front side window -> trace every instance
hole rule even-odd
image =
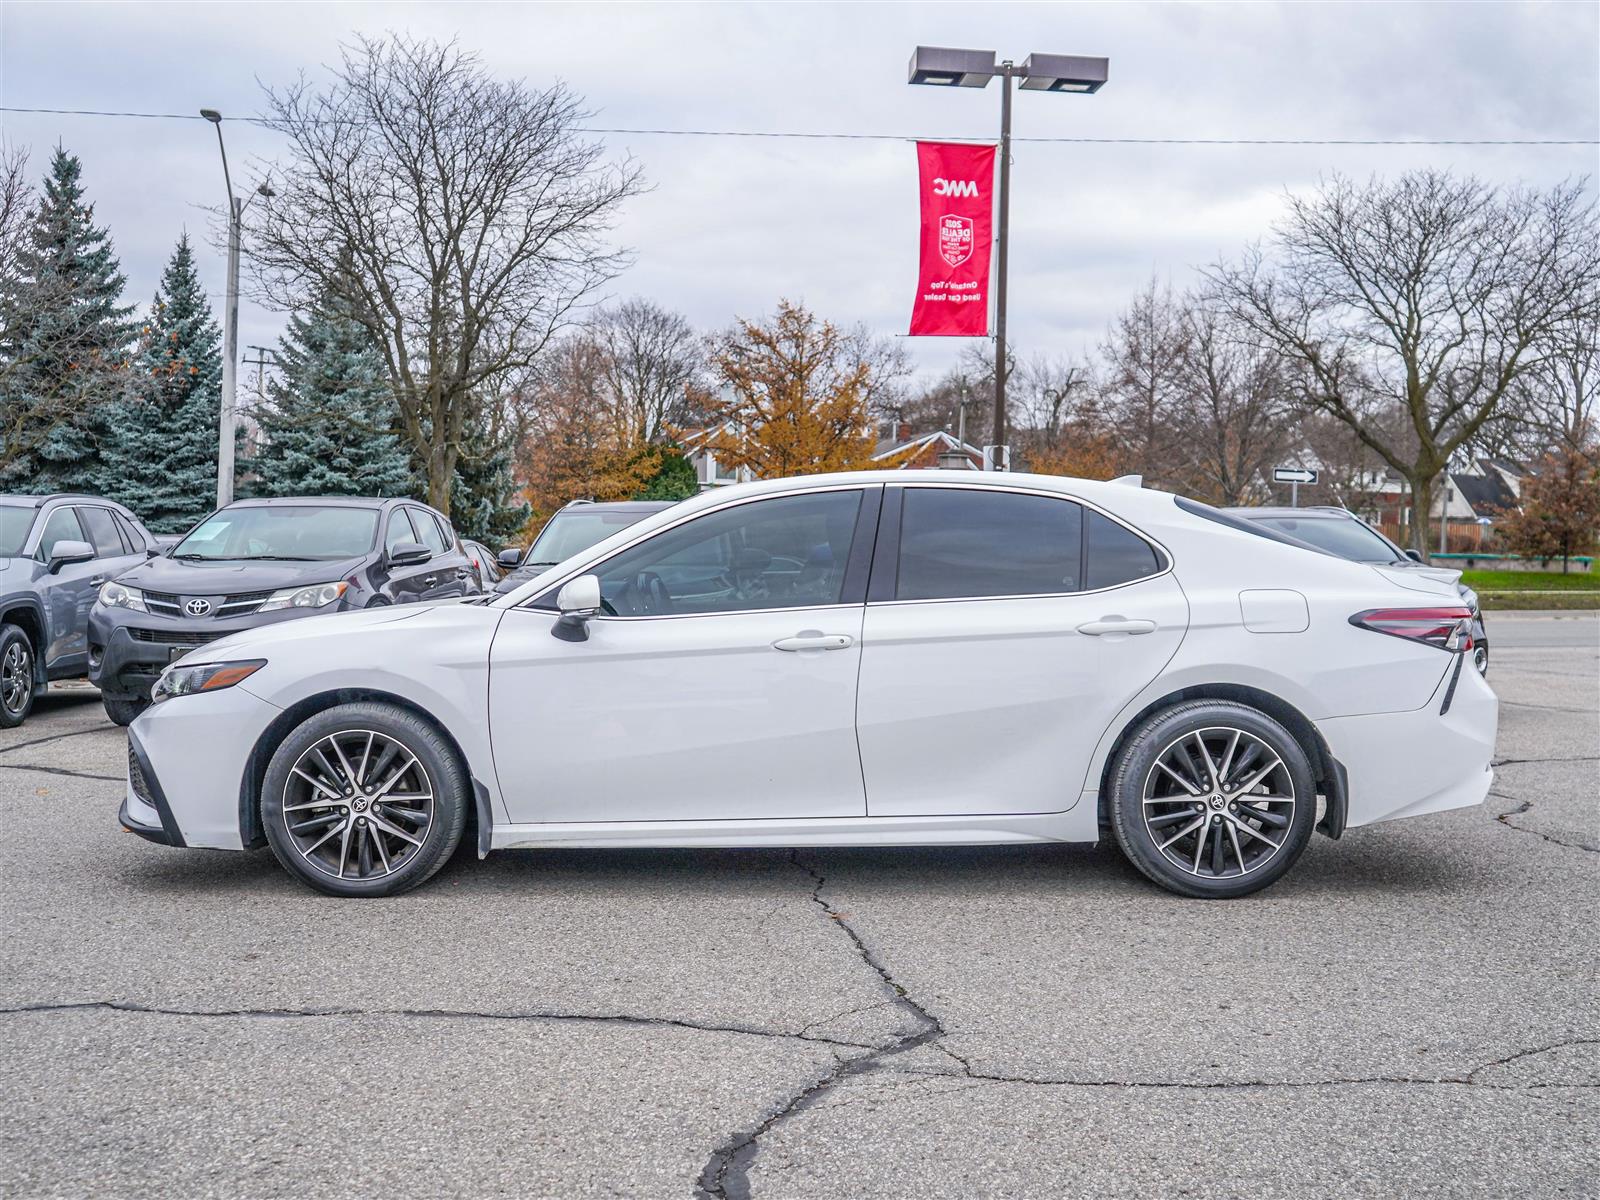
[[[1042,496],[973,489],[907,488],[903,497],[896,599],[912,600],[1055,594],[1079,591],[1083,509],[1073,501]]]
[[[39,557],[47,562],[51,557],[57,544],[64,541],[87,541],[75,510],[69,507],[62,507],[54,510],[47,519],[39,544]]]
[[[387,525],[385,541],[386,552],[392,553],[399,545],[407,543],[418,544],[415,532],[404,508],[396,508],[391,514]]]
[[[842,599],[846,569],[863,495],[858,489],[755,501],[703,516],[650,538],[597,566],[606,611],[619,616],[685,615],[838,604]],[[540,607],[554,607],[554,589],[537,602]]]
[[[99,557],[113,557],[123,555],[126,551],[110,510],[96,507],[86,507],[79,510],[80,518]]]
[[[171,551],[174,558],[206,561],[229,560],[333,561],[364,556],[372,550],[377,530],[378,510],[339,505],[264,505],[224,509],[210,516],[190,533]]]
[[[449,547],[437,521],[432,513],[425,510],[412,508],[411,513],[412,521],[424,545],[435,554],[445,553]]]

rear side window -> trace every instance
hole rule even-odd
[[[121,556],[127,552],[119,535],[110,510],[96,507],[86,507],[79,510],[80,517],[98,556],[107,557]]]
[[[1070,500],[995,491],[914,487],[904,489],[896,599],[910,600],[1053,594],[1080,591],[1083,508]]]
[[[49,559],[55,545],[62,541],[86,541],[81,525],[74,509],[66,506],[54,510],[47,519],[39,544],[39,555],[41,559]]]
[[[1088,511],[1085,548],[1086,564],[1086,591],[1116,586],[1158,573],[1162,566],[1154,548],[1140,537],[1097,512]]]
[[[134,553],[143,553],[147,548],[147,542],[141,533],[124,517],[119,513],[114,513],[115,520],[125,543],[130,551]]]

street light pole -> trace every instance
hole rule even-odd
[[[1006,443],[1007,324],[1010,151],[1013,62],[1008,59],[1000,64],[1001,122],[997,200],[998,212],[996,246],[996,328],[993,432],[994,458],[987,468],[997,471],[1003,469]]]

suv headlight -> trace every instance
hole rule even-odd
[[[258,611],[262,612],[294,608],[319,608],[335,602],[345,594],[349,587],[348,582],[340,581],[279,590],[275,592],[263,603]]]
[[[138,589],[112,581],[104,584],[100,589],[98,597],[99,602],[109,608],[124,608],[132,611],[147,612],[143,593]]]
[[[219,690],[234,686],[266,665],[266,660],[244,660],[240,661],[173,666],[164,671],[152,689],[152,702],[158,702],[185,695]]]

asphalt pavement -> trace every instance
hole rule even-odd
[[[1496,786],[1483,807],[1318,837],[1292,874],[1262,895],[1224,904],[1183,900],[1152,889],[1109,846],[938,850],[514,852],[459,857],[426,889],[394,900],[348,902],[313,895],[282,872],[269,855],[165,850],[117,829],[126,745],[89,688],[56,689],[24,727],[0,735],[0,1196],[220,1196],[1016,1197],[1595,1196],[1600,1155],[1600,621],[1593,615],[1491,614],[1492,682],[1503,702]]]

